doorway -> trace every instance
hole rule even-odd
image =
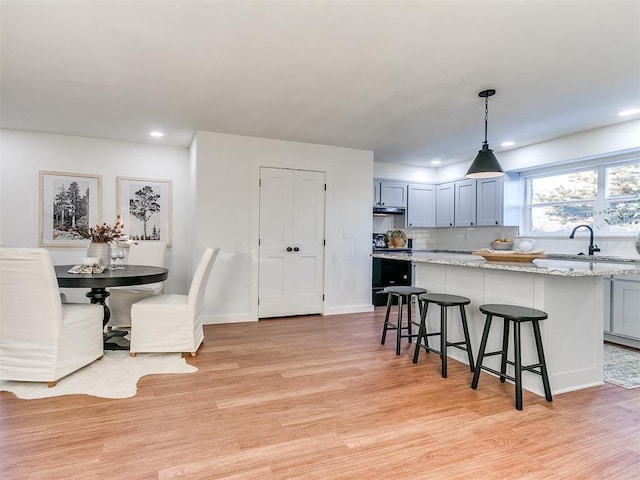
[[[260,167],[259,261],[259,282],[258,317],[263,318],[322,313],[324,292],[325,200],[325,172]]]

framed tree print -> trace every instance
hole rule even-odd
[[[121,177],[117,177],[117,210],[124,223],[123,231],[131,240],[140,241],[161,241],[171,247],[172,229],[171,219],[172,191],[172,180],[163,180]]]
[[[102,203],[101,176],[84,174],[49,171],[39,171],[39,247],[80,247],[87,244],[87,240],[78,233],[101,222],[102,213],[101,208]]]

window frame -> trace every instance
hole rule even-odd
[[[544,232],[532,231],[532,209],[536,207],[593,203],[594,213],[592,227],[597,230],[599,236],[610,237],[629,237],[636,236],[638,231],[612,230],[605,220],[606,216],[603,212],[613,203],[631,200],[639,197],[633,196],[607,197],[607,168],[630,164],[640,164],[640,156],[635,156],[623,160],[599,161],[582,162],[578,164],[553,166],[521,173],[521,179],[524,183],[523,194],[523,210],[520,228],[522,235],[551,238],[568,236],[573,226],[566,229],[553,232]],[[591,170],[595,170],[597,177],[597,189],[595,198],[586,200],[582,199],[563,202],[554,202],[532,203],[532,180],[546,177],[550,177]]]

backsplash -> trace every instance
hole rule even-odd
[[[438,249],[473,250],[483,248],[490,248],[489,242],[501,236],[513,239],[517,248],[519,227],[422,228],[403,228],[404,217],[400,215],[390,215],[386,216],[373,217],[373,233],[385,233],[389,230],[396,229],[401,229],[406,232],[408,238],[413,238],[413,250]],[[576,232],[575,239],[571,239],[567,237],[546,237],[526,236],[535,239],[535,249],[542,249],[549,253],[568,254],[587,253],[589,240],[588,232]],[[635,246],[635,236],[617,237],[599,237],[596,230],[594,242],[602,250],[595,255],[631,258],[640,258]]]
[[[490,247],[489,243],[497,238],[507,238],[514,239],[517,235],[518,231],[518,227],[471,227],[467,228],[441,228],[419,229],[404,229],[408,237],[413,239],[413,249],[440,249],[473,250]]]
[[[499,237],[514,239],[518,233],[518,227],[480,227],[458,228],[403,228],[404,216],[387,216],[373,217],[373,233],[385,233],[389,230],[402,229],[406,233],[408,238],[413,238],[413,250],[435,249],[473,250],[483,248],[489,248],[489,243]]]

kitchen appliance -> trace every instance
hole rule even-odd
[[[412,282],[412,263],[407,261],[402,261],[389,259],[373,258],[372,293],[372,302],[374,306],[382,306],[387,304],[387,295],[381,293],[386,286],[410,286]],[[373,234],[373,253],[394,253],[411,254],[411,248],[388,248],[386,245],[386,234]],[[376,244],[377,237],[384,237],[385,247],[377,247]],[[394,304],[398,302],[394,297]]]
[[[375,206],[373,209],[373,216],[400,215],[405,215],[405,209],[396,207],[382,207]]]
[[[388,244],[387,239],[385,234],[374,234],[373,237],[373,245],[374,249],[377,248],[387,248]]]

